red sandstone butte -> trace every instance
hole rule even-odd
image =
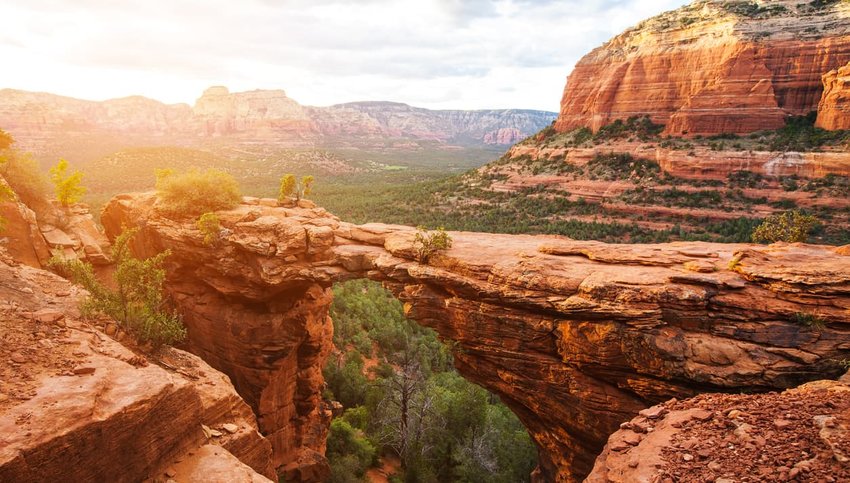
[[[782,127],[787,115],[803,115],[818,109],[824,87],[821,76],[850,62],[850,4],[842,1],[820,8],[795,0],[763,2],[767,10],[740,14],[731,5],[744,9],[746,3],[709,0],[694,2],[677,10],[647,20],[617,36],[581,59],[568,79],[555,128],[562,132],[585,126],[595,130],[612,121],[638,115],[649,115],[654,122],[666,125],[666,133],[677,135],[744,133]],[[822,126],[834,128],[844,124],[835,121],[839,110],[831,109],[836,115],[825,114]]]

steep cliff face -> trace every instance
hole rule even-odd
[[[521,419],[540,448],[541,465],[536,474],[540,480],[574,482],[587,475],[609,435],[641,409],[673,397],[684,398],[701,392],[782,389],[841,370],[838,362],[850,351],[845,339],[850,303],[850,258],[829,247],[798,245],[759,246],[682,243],[663,245],[616,245],[573,241],[558,237],[452,233],[454,246],[425,266],[413,258],[413,228],[383,225],[350,225],[317,208],[278,208],[273,200],[248,199],[234,210],[219,213],[224,228],[218,246],[206,247],[191,220],[173,221],[158,214],[153,194],[117,196],[107,207],[102,220],[113,237],[122,224],[142,227],[135,250],[142,255],[170,249],[167,287],[188,319],[191,350],[211,357],[211,364],[231,376],[238,391],[259,414],[260,430],[273,439],[276,465],[297,469],[297,454],[320,454],[321,410],[319,367],[330,339],[327,290],[334,281],[361,276],[381,281],[403,301],[410,316],[455,343],[455,363],[461,374],[497,393]],[[814,317],[824,325],[810,328],[801,322]]]
[[[202,96],[198,98],[193,109],[194,121],[200,125],[198,130],[205,135],[219,136],[243,133],[258,137],[270,136],[276,133],[280,135],[288,134],[311,135],[311,125],[303,107],[287,96],[283,90],[256,90],[247,92],[231,93],[226,87],[216,86],[205,90]]]
[[[817,109],[823,89],[822,75],[850,61],[850,5],[840,1],[803,3],[793,0],[765,2],[731,2],[716,0],[697,0],[683,8],[650,19],[614,38],[581,59],[569,77],[562,99],[556,129],[563,132],[580,127],[596,130],[614,120],[648,114],[654,122],[665,125],[667,133],[678,135],[744,133],[781,127],[786,116],[806,114]]]
[[[822,128],[832,130],[845,130],[850,129],[850,62],[848,64],[838,69],[829,72],[823,76],[824,91],[818,109],[817,125]]]
[[[269,482],[276,477],[271,460],[271,443],[259,434],[255,417],[225,376],[192,354],[169,348],[149,360],[106,334],[122,337],[111,320],[82,320],[77,306],[86,293],[57,275],[14,262],[0,249],[0,329],[3,335],[0,371],[0,481],[113,481],[118,482],[163,481],[171,477],[184,482],[189,474],[226,475],[222,481],[245,482]],[[206,435],[204,425],[212,430]]]

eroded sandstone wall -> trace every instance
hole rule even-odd
[[[784,0],[760,4],[774,10],[738,13],[728,6],[735,4],[745,8],[744,2],[699,1],[645,21],[589,53],[579,61],[570,75],[562,97],[560,115],[554,127],[561,132],[585,126],[595,130],[615,120],[638,115],[649,115],[655,123],[666,125],[666,133],[677,135],[743,133],[783,127],[786,115],[802,115],[817,110],[823,88],[821,76],[850,62],[850,6],[845,2],[836,2],[822,9],[805,3]]]
[[[818,109],[817,126],[829,130],[845,130],[850,129],[850,62],[848,64],[838,69],[829,72],[823,76],[824,91]]]

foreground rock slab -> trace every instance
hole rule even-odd
[[[57,481],[90,481],[135,482],[147,479],[164,480],[166,469],[200,447],[212,443],[228,460],[214,464],[199,461],[199,471],[217,471],[223,467],[237,467],[256,481],[274,477],[270,443],[258,433],[255,417],[227,379],[196,356],[176,349],[167,349],[154,360],[135,353],[80,319],[76,306],[84,292],[51,273],[22,265],[18,266],[0,260],[0,331],[4,335],[0,356],[5,362],[0,368],[0,482]],[[237,431],[212,439],[206,437],[202,425],[214,427],[224,424],[236,424]]]
[[[779,390],[843,372],[840,362],[850,350],[846,334],[850,304],[850,257],[831,247],[780,244],[771,246],[682,243],[651,245],[617,245],[569,240],[564,237],[453,233],[454,246],[425,265],[414,260],[413,228],[375,224],[357,225],[342,222],[318,207],[278,207],[273,200],[248,199],[235,209],[218,213],[223,229],[216,244],[206,246],[192,219],[172,220],[159,214],[152,193],[117,196],[106,208],[102,219],[110,237],[124,225],[142,228],[133,250],[144,256],[170,249],[167,288],[180,307],[188,324],[191,350],[231,377],[236,388],[259,416],[260,430],[273,441],[276,466],[310,482],[321,469],[310,458],[323,452],[328,413],[321,398],[321,369],[330,346],[329,287],[337,280],[366,277],[381,281],[403,301],[410,316],[454,343],[455,365],[464,376],[494,392],[519,416],[540,449],[539,480],[577,482],[589,473],[610,434],[643,409],[674,397],[682,399],[706,392]]]

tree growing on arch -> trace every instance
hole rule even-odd
[[[86,192],[86,188],[81,185],[83,173],[76,171],[68,175],[68,162],[64,159],[60,159],[58,163],[50,169],[50,178],[54,185],[56,196],[62,206],[67,207],[79,201]]]

